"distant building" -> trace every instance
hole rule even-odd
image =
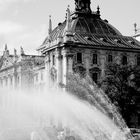
[[[14,54],[12,56],[9,52],[9,51],[6,44],[5,47],[5,49],[2,56],[0,60],[0,86],[4,88],[6,87],[7,88],[28,88],[33,86],[34,85],[43,83],[43,78],[42,81],[37,80],[39,79],[38,77],[43,75],[44,73],[44,57],[42,56],[30,55],[26,55],[22,47],[21,47],[20,51],[21,49],[20,55],[18,55],[16,50],[14,50]],[[43,71],[42,69],[43,67]]]

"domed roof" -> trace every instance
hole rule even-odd
[[[102,19],[87,17],[89,18],[83,17],[79,17],[75,19],[72,19],[71,22],[71,29],[72,33],[87,33],[97,35],[105,35],[109,36],[107,35],[114,36],[121,36],[122,34],[114,27],[110,24],[109,24],[107,20],[102,20]],[[57,27],[50,33],[50,40],[53,41],[57,39],[57,38],[61,36],[62,38],[64,35],[65,31],[66,21],[62,22],[64,23],[59,23]],[[44,42],[43,43],[43,44],[47,43],[48,39],[47,37]]]
[[[90,8],[90,0],[80,0],[82,2],[80,3],[79,4],[78,0],[75,0],[75,11],[74,13],[70,13],[69,7],[67,10],[67,17],[65,21],[61,23],[59,23],[57,27],[53,30],[50,29],[51,32],[49,32],[48,36],[38,50],[44,51],[48,49],[49,48],[54,48],[51,46],[58,46],[56,45],[60,43],[63,45],[68,42],[74,45],[83,45],[83,46],[87,45],[91,47],[98,47],[117,48],[124,48],[126,49],[131,48],[140,49],[140,43],[135,39],[131,37],[124,36],[114,27],[110,24],[109,24],[107,20],[104,20],[100,18],[100,8],[98,7],[96,12],[92,12]]]
[[[95,34],[100,34],[104,35],[102,34],[109,35],[122,35],[116,28],[109,24],[107,20],[97,19],[99,18],[93,18],[79,17],[77,21],[77,23],[75,27],[75,32],[83,32]]]

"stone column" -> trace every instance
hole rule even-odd
[[[86,73],[87,76],[90,76],[89,70],[90,66],[90,51],[88,49],[85,53],[85,61]]]
[[[57,77],[57,82],[56,80],[57,84],[63,83],[62,82],[62,60],[61,49],[60,51],[57,47],[56,51],[55,55],[56,53],[55,57],[56,55],[56,63]]]
[[[116,52],[115,55],[115,61],[117,64],[121,64],[121,53],[120,52]]]
[[[101,72],[100,79],[104,78],[105,74],[106,60],[106,52],[104,51],[100,51],[100,66]]]
[[[10,80],[10,75],[8,75],[7,80],[7,87],[10,88],[10,83],[11,85]]]
[[[67,52],[65,48],[63,48],[62,52],[63,58],[62,66],[63,64],[62,68],[63,72],[62,77],[62,81],[65,86],[67,83],[66,77],[67,75],[67,61],[68,63],[67,56]]]
[[[68,53],[67,56],[68,68],[68,74],[72,74],[73,72],[73,54],[72,53]]]
[[[51,54],[47,53],[45,59],[45,76],[44,80],[47,87],[48,86],[49,88],[50,75],[50,55]]]
[[[15,65],[14,69],[13,78],[13,88],[16,89],[17,87],[17,69]]]

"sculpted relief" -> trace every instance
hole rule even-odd
[[[87,12],[91,12],[90,5],[90,0],[75,0],[75,9],[76,11]]]

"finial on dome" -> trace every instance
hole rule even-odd
[[[67,11],[66,24],[66,28],[65,26],[67,32],[68,31],[70,30],[70,9],[68,8],[70,8],[69,4],[66,11]]]
[[[134,23],[134,27],[135,35],[137,32],[137,25],[138,24]]]
[[[7,48],[7,44],[5,44],[5,51],[7,51],[8,47]]]
[[[49,22],[48,35],[48,42],[51,42],[51,35],[50,35],[52,31],[52,26],[51,15],[49,15]]]
[[[49,15],[49,26],[48,33],[50,34],[52,31],[52,26],[51,15]]]
[[[64,38],[64,42],[71,41],[72,41],[72,35],[73,37],[71,30],[71,15],[69,7],[69,5],[68,5],[67,9],[66,12],[67,10],[66,24],[65,29],[65,33],[63,34],[65,34]]]
[[[20,54],[23,55],[24,55],[24,50],[22,46],[20,48]]]
[[[14,56],[17,56],[17,51],[14,47]]]
[[[100,14],[100,8],[98,4],[97,9],[97,14],[101,15]]]

